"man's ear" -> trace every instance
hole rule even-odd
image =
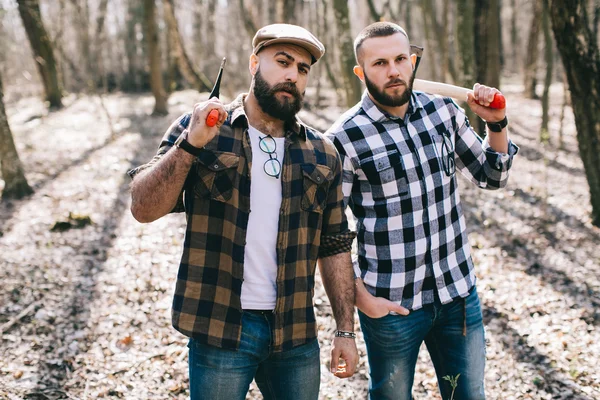
[[[413,70],[416,64],[417,59],[417,55],[413,53],[414,54],[411,54],[410,58],[413,66]]]
[[[250,58],[249,59],[249,69],[252,76],[254,76],[255,75],[257,70],[258,70],[259,64],[259,57],[255,54],[251,54]]]
[[[354,74],[363,82],[364,82],[364,71],[362,67],[358,65],[355,65],[353,69]]]

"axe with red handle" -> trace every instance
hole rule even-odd
[[[213,88],[209,95],[209,99],[215,97],[219,98],[220,87],[221,79],[225,63],[226,63],[226,58],[223,58],[218,74],[218,75]],[[209,113],[206,119],[206,125],[210,127],[214,127],[217,123],[219,114],[217,110],[213,108]]]
[[[419,91],[453,98],[462,101],[466,101],[468,93],[473,91],[469,89],[453,85],[419,79],[415,79],[413,85],[413,89]],[[493,100],[488,107],[495,109],[505,109],[506,103],[504,96],[500,93],[496,93]],[[411,45],[411,54],[415,54],[417,57],[413,73],[415,75],[423,53],[424,48],[416,45]],[[482,104],[476,101],[476,103],[481,105]]]
[[[427,93],[440,95],[445,97],[449,97],[466,102],[467,97],[467,93],[472,92],[472,90],[452,85],[420,79],[415,79],[413,85],[413,90],[421,91]],[[492,102],[487,106],[494,109],[505,109],[506,103],[504,96],[500,93],[496,93]],[[478,101],[477,104],[481,104]]]

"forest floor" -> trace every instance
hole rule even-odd
[[[69,96],[64,109],[48,113],[38,99],[26,98],[7,104],[8,118],[30,183],[36,192],[23,200],[0,204],[0,399],[185,399],[188,395],[186,338],[170,327],[170,305],[185,228],[184,214],[170,215],[150,224],[138,224],[130,214],[127,170],[150,160],[168,123],[206,96],[187,90],[170,95],[168,117],[149,117],[154,99],[149,95],[111,94],[103,97],[110,118],[109,122],[96,96]],[[508,100],[511,138],[520,146],[507,190],[491,192],[478,190],[461,178],[461,191],[467,217],[487,335],[486,393],[489,399],[600,399],[600,230],[590,224],[589,190],[577,148],[574,119],[568,107],[564,121],[564,149],[556,145],[562,101],[562,87],[552,87],[551,127],[552,145],[541,146],[538,139],[541,116],[540,101],[522,99],[519,87],[504,87]],[[328,299],[319,282],[315,298],[322,352],[321,399],[366,399],[368,367],[362,334],[357,341],[361,357],[358,371],[351,379],[339,380],[328,373],[329,351],[334,325]],[[439,399],[436,377],[425,349],[421,349],[413,391],[416,399]],[[306,122],[324,130],[342,110],[333,107],[300,114]],[[252,384],[248,399],[262,398]]]

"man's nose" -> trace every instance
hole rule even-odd
[[[398,69],[392,62],[388,71],[388,77],[397,77],[399,74],[400,73]]]
[[[286,74],[285,78],[287,82],[296,82],[298,77],[298,72],[297,70],[293,68],[289,68],[289,71],[286,71]]]

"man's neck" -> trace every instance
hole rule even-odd
[[[383,105],[373,98],[369,92],[369,97],[378,108],[384,111],[388,114],[393,117],[404,119],[409,106],[409,102],[405,103],[404,105],[395,107],[393,106],[387,106]]]
[[[248,119],[249,125],[255,128],[259,131],[265,134],[270,135],[273,137],[284,137],[284,121],[273,117],[263,111],[252,91],[244,98],[244,110]]]

